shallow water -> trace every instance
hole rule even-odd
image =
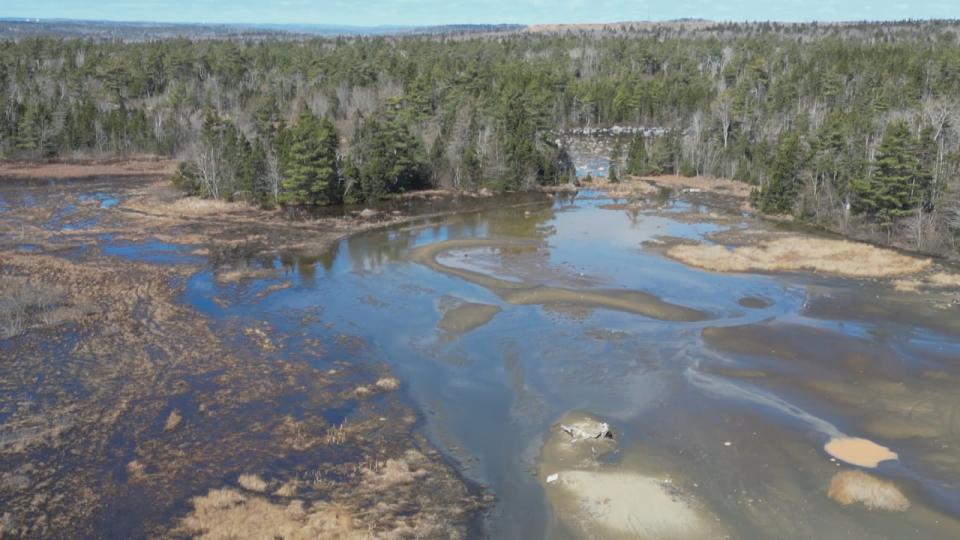
[[[949,537],[958,531],[960,473],[956,416],[958,401],[943,377],[959,377],[960,336],[914,325],[901,307],[896,318],[868,317],[853,320],[809,312],[811,299],[829,303],[825,290],[840,298],[894,294],[856,281],[803,276],[723,275],[694,270],[643,248],[642,243],[661,235],[699,239],[721,227],[713,223],[671,219],[671,214],[698,210],[681,202],[669,212],[601,209],[605,201],[587,196],[571,204],[463,215],[354,236],[339,243],[335,257],[321,265],[275,260],[294,287],[261,295],[272,279],[241,286],[220,286],[206,273],[188,282],[186,300],[215,317],[265,320],[280,332],[324,333],[334,329],[362,337],[379,360],[389,363],[423,413],[423,429],[471,478],[491,488],[498,501],[488,516],[486,534],[500,538],[567,537],[533,473],[548,427],[569,409],[586,410],[613,423],[626,467],[635,454],[647,455],[646,471],[667,476],[716,514],[735,538],[797,532],[787,537],[831,536],[839,530],[895,538],[909,527],[926,527],[926,537]],[[914,503],[906,517],[841,507],[825,496],[830,479],[840,466],[823,448],[832,437],[867,437],[898,453],[900,460],[882,462],[874,472],[896,480]],[[500,308],[453,339],[442,323],[447,297]],[[657,317],[657,313],[613,308],[602,299],[633,297],[675,306],[706,317]],[[897,426],[918,422],[931,426],[926,437],[890,438]],[[314,328],[301,326],[297,315],[320,309]],[[892,386],[903,393],[903,400],[886,400]],[[736,337],[728,344],[712,337],[724,331]],[[214,299],[243,296],[223,308]],[[517,300],[517,290],[538,298]],[[936,369],[940,379],[920,375]]]
[[[552,424],[570,410],[584,410],[612,424],[619,450],[607,458],[617,477],[665,479],[733,537],[830,538],[834,537],[957,538],[960,528],[960,313],[926,306],[921,296],[895,292],[884,284],[806,275],[716,274],[693,269],[643,246],[663,235],[697,240],[726,227],[761,226],[736,217],[712,223],[705,209],[677,200],[663,210],[617,207],[597,194],[585,193],[574,200],[438,218],[348,237],[327,257],[309,260],[290,253],[246,262],[276,268],[278,277],[220,284],[208,265],[186,282],[183,300],[226,329],[265,325],[279,357],[326,366],[335,360],[387,362],[421,413],[421,429],[471,479],[489,487],[496,498],[481,535],[499,538],[575,537],[556,516],[536,474],[541,449]],[[903,514],[836,504],[826,496],[831,479],[840,470],[852,469],[825,450],[829,441],[858,437],[889,449],[898,458],[881,460],[869,472],[896,483],[912,504]],[[151,242],[128,244],[101,237],[103,254],[157,264],[201,264],[206,258],[191,254],[194,247]],[[310,340],[329,341],[343,335],[355,336],[363,347],[312,355]],[[323,412],[330,425],[350,418],[351,408]]]

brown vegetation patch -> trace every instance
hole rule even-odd
[[[165,422],[164,427],[164,432],[169,432],[175,430],[179,426],[183,419],[182,415],[179,411],[175,409],[170,413]]]
[[[828,491],[828,497],[845,506],[858,503],[870,509],[877,509],[891,511],[904,511],[909,508],[910,503],[900,490],[893,483],[879,479],[865,472],[853,470],[839,472],[833,476]]]
[[[808,270],[852,277],[886,278],[916,273],[927,269],[931,264],[930,260],[904,255],[895,251],[850,241],[794,236],[765,241],[756,246],[745,246],[730,248],[719,245],[679,245],[669,248],[665,253],[670,257],[692,266],[712,271],[727,272],[742,272],[759,271],[776,272]]]
[[[249,280],[268,279],[276,277],[277,271],[272,268],[261,268],[246,267],[240,268],[221,269],[215,273],[215,279],[220,283],[226,284],[231,283],[236,283]]]
[[[379,379],[374,385],[384,391],[392,391],[397,389],[400,385],[399,381],[395,378],[391,377],[385,377]]]
[[[744,182],[723,178],[697,176],[693,177],[688,177],[673,175],[661,175],[663,176],[644,177],[643,180],[653,182],[658,186],[671,188],[680,191],[707,192],[733,196],[738,198],[747,199],[750,195],[753,186]]]
[[[267,483],[257,475],[251,474],[243,474],[238,477],[238,484],[245,490],[263,494],[267,489]]]
[[[273,348],[284,346],[285,333],[238,319],[214,330],[202,315],[179,302],[186,278],[197,273],[198,266],[149,264],[101,254],[96,245],[104,233],[123,243],[152,239],[193,245],[220,261],[271,242],[300,244],[319,251],[349,231],[354,220],[295,222],[275,213],[242,206],[197,204],[200,210],[167,206],[181,198],[163,183],[112,183],[126,200],[97,226],[81,231],[55,231],[44,227],[59,204],[58,193],[41,193],[36,207],[5,212],[0,220],[0,234],[17,242],[43,243],[41,253],[4,249],[1,281],[18,292],[26,283],[40,291],[56,292],[54,309],[37,309],[35,301],[27,310],[36,323],[44,313],[73,321],[72,325],[30,324],[21,336],[4,344],[0,393],[0,460],[12,468],[31,466],[30,490],[0,491],[4,533],[30,537],[56,536],[62,530],[77,536],[98,536],[110,511],[137,516],[114,533],[136,537],[169,537],[172,516],[191,494],[222,486],[222,478],[238,478],[243,472],[270,470],[279,477],[265,484],[280,497],[304,496],[304,509],[329,519],[323,501],[343,493],[352,515],[363,516],[363,535],[390,536],[463,537],[468,516],[481,506],[460,478],[433,452],[415,463],[404,452],[415,443],[411,431],[416,417],[394,399],[358,400],[349,393],[357,384],[385,393],[395,384],[387,372],[361,370],[361,360],[345,362],[332,372],[312,367],[305,357],[325,354],[320,346],[290,353],[290,359],[274,358]],[[360,490],[368,463],[386,463],[391,459],[405,461],[407,469],[391,464],[386,479],[429,473],[415,482],[400,484],[406,493],[385,496],[372,489]],[[214,507],[239,513],[274,501],[239,488],[228,488]],[[300,464],[307,454],[315,460],[316,481],[300,483],[312,470],[273,470],[274,463]],[[329,426],[321,412],[330,409],[353,410],[349,425]],[[221,512],[223,537],[262,529],[228,528],[244,518]],[[340,342],[341,351],[360,351],[347,335]],[[246,328],[255,347],[235,345]],[[83,315],[64,317],[62,310],[84,307]],[[371,514],[382,498],[389,506]],[[108,451],[118,445],[134,453]],[[82,208],[98,212],[102,209],[89,203]],[[308,527],[306,535],[327,536]],[[212,530],[184,534],[220,534]]]
[[[357,474],[348,482],[331,484],[318,468],[312,482],[290,479],[274,492],[272,500],[261,495],[228,488],[211,489],[206,496],[192,498],[193,509],[180,523],[179,532],[203,538],[437,538],[465,538],[466,530],[462,523],[462,516],[477,508],[478,502],[461,489],[451,489],[452,476],[433,460],[414,449],[409,449],[396,457],[373,461],[356,468]],[[318,497],[318,488],[331,487],[323,497]]]
[[[158,158],[141,158],[139,159],[107,160],[99,161],[94,160],[70,162],[63,161],[41,162],[22,162],[0,161],[0,178],[33,179],[73,179],[115,177],[138,177],[165,176],[170,174],[176,169],[177,160]]]
[[[291,501],[285,504],[276,504],[262,497],[245,495],[233,489],[211,490],[206,496],[193,498],[194,511],[182,522],[182,527],[186,532],[199,538],[214,540],[229,540],[243,538],[263,538],[308,539],[327,538],[333,540],[367,538],[366,531],[355,526],[353,517],[345,509],[321,502],[305,505],[303,501]]]

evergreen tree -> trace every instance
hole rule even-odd
[[[429,184],[430,170],[422,144],[419,138],[413,135],[409,127],[401,117],[396,115],[383,121],[372,119],[365,122],[358,131],[352,144],[352,159],[355,169],[355,175],[346,186],[346,200],[355,203],[380,199],[389,193],[397,193],[424,187]]]
[[[338,164],[337,156],[339,144],[338,136],[335,127],[327,118],[320,119],[308,111],[300,114],[296,121],[287,131],[283,143],[286,147],[282,153],[282,172],[283,178],[281,199],[284,203],[325,205],[335,203],[340,199]]]
[[[856,187],[858,196],[866,212],[889,231],[899,220],[912,214],[922,204],[929,204],[928,194],[932,176],[930,170],[920,159],[922,146],[914,140],[911,128],[906,122],[897,122],[888,126],[877,152],[875,170],[870,178],[858,182]]]
[[[769,175],[770,179],[766,187],[760,195],[759,204],[761,211],[768,213],[788,213],[792,212],[797,200],[801,185],[799,176],[802,165],[802,150],[800,140],[796,133],[789,133],[782,136],[770,166]]]

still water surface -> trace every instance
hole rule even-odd
[[[323,260],[304,260],[292,255],[249,262],[283,269],[282,279],[220,285],[209,270],[195,275],[187,284],[184,300],[220,322],[267,323],[277,335],[288,335],[278,354],[292,353],[304,340],[341,333],[364,338],[364,354],[390,365],[423,415],[422,429],[471,479],[489,487],[497,498],[483,534],[499,538],[568,538],[536,476],[540,451],[552,424],[570,410],[586,411],[611,423],[619,450],[606,460],[657,478],[667,478],[737,538],[960,538],[960,323],[955,312],[928,307],[920,296],[896,293],[886,284],[802,275],[718,274],[692,269],[648,247],[661,235],[704,241],[704,235],[726,228],[761,227],[745,218],[710,220],[706,210],[681,201],[646,210],[612,207],[595,193],[536,205],[440,218],[346,238]],[[893,450],[900,458],[881,462],[871,473],[894,481],[913,503],[904,514],[837,505],[825,495],[833,474],[851,468],[824,452],[824,444],[837,437],[863,437]],[[286,279],[293,287],[270,292],[267,288]]]

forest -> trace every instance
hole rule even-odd
[[[637,136],[613,152],[613,176],[670,174],[732,178],[754,185],[752,202],[761,213],[792,216],[831,230],[933,252],[956,253],[960,230],[960,24],[950,20],[894,23],[808,24],[681,24],[641,27],[622,25],[596,30],[322,38],[161,39],[135,42],[34,36],[0,41],[0,157],[7,159],[82,158],[147,154],[178,156],[182,161],[173,181],[201,196],[266,204],[360,204],[389,194],[430,187],[524,189],[572,181],[573,168],[561,134],[574,127],[635,126],[658,128],[659,136]]]

